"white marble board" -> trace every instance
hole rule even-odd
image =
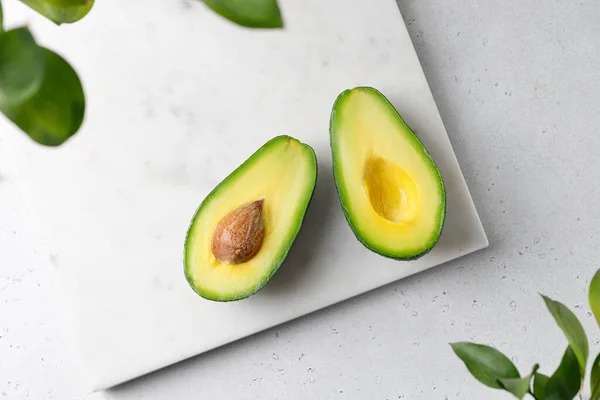
[[[8,8],[9,24],[26,21],[41,41],[69,59],[83,79],[88,101],[86,121],[79,134],[62,147],[51,149],[36,145],[5,120],[0,118],[0,133],[10,143],[22,186],[41,237],[49,245],[49,260],[60,272],[76,330],[79,351],[86,366],[91,389],[104,389],[485,247],[487,240],[399,11],[393,0],[281,0],[287,29],[279,31],[246,30],[230,24],[206,9],[200,2],[152,0],[107,0],[96,3],[93,12],[79,24],[58,28],[16,2]],[[359,85],[372,85],[387,95],[426,145],[441,169],[448,193],[448,216],[441,240],[430,254],[414,262],[398,262],[373,254],[356,241],[341,212],[332,179],[328,131],[330,109],[339,91]],[[184,235],[194,211],[207,192],[268,139],[279,134],[289,134],[314,147],[320,164],[317,188],[303,228],[290,255],[272,281],[257,295],[239,302],[222,304],[209,302],[195,295],[184,279],[182,261]]]

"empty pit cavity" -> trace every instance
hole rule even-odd
[[[410,220],[415,217],[417,212],[419,199],[419,192],[418,187],[408,173],[400,166],[381,157],[370,157],[365,164],[363,173],[364,183],[367,189],[371,205],[376,213],[381,217],[391,222],[397,223]]]

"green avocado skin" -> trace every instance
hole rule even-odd
[[[185,237],[184,252],[184,273],[188,283],[195,293],[205,299],[217,302],[229,302],[241,300],[249,297],[260,291],[268,282],[277,271],[289,253],[302,226],[307,211],[312,200],[317,178],[317,162],[316,155],[313,148],[303,142],[302,144],[309,153],[314,170],[310,192],[306,195],[305,205],[297,217],[295,227],[291,228],[290,238],[273,261],[270,268],[270,273],[262,279],[257,281],[255,285],[249,290],[245,292],[239,292],[230,297],[224,297],[215,292],[207,290],[203,290],[193,284],[193,280],[190,271],[192,267],[189,262],[188,252],[193,238],[191,234],[193,225],[197,217],[202,211],[204,205],[213,198],[219,195],[220,188],[227,184],[230,180],[235,178],[244,173],[245,167],[258,159],[266,151],[272,146],[281,141],[296,139],[286,135],[280,135],[270,140],[262,146],[213,189],[205,198],[197,209],[192,219]]]
[[[430,252],[438,242],[445,223],[446,209],[446,193],[443,179],[437,166],[429,153],[422,143],[410,128],[389,100],[377,89],[367,86],[360,86],[352,89],[348,89],[339,94],[332,108],[329,128],[334,180],[340,204],[347,222],[358,241],[368,249],[384,257],[400,261],[409,261],[418,259]],[[336,156],[336,149],[337,129],[336,122],[343,110],[345,101],[355,92],[364,92],[378,99],[392,117],[396,118],[407,134],[422,150],[422,154],[429,162],[436,176],[442,200],[439,211],[438,228],[432,240],[428,242],[427,246],[417,252],[406,252],[391,253],[368,241],[357,227],[349,211],[348,205],[350,201],[346,188],[341,178],[341,167]]]

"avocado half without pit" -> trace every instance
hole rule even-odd
[[[263,288],[285,259],[300,229],[315,187],[317,174],[317,163],[313,148],[289,136],[278,136],[265,144],[215,188],[203,201],[196,212],[189,227],[185,243],[185,275],[194,292],[207,299],[217,301],[231,301],[246,298]]]
[[[443,180],[436,165],[424,146],[384,95],[371,87],[359,87],[341,92],[333,107],[330,123],[330,137],[335,181],[344,214],[357,239],[371,250],[384,256],[400,260],[416,259],[430,251],[439,239],[444,224],[446,208],[446,198]]]

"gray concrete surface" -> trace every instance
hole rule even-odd
[[[565,302],[581,319],[588,332],[593,355],[599,350],[600,336],[586,301],[588,281],[599,266],[600,154],[600,23],[600,1],[523,0],[519,1],[399,0],[399,5],[424,68],[490,240],[490,248],[281,327],[266,332],[135,381],[106,393],[86,394],[79,378],[75,352],[64,338],[63,314],[54,306],[52,276],[48,260],[37,254],[32,231],[11,169],[4,154],[0,157],[0,399],[56,399],[60,400],[137,399],[141,400],[219,398],[252,399],[495,399],[511,398],[477,383],[450,350],[447,342],[468,340],[495,345],[509,355],[523,373],[538,361],[542,372],[552,373],[567,343],[537,296],[538,291]]]

